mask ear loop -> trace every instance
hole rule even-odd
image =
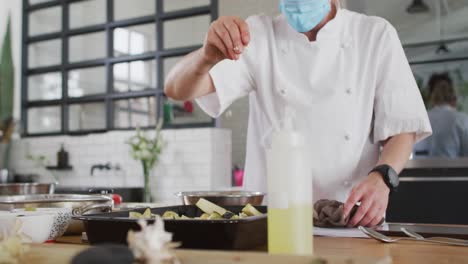
[[[341,9],[341,4],[340,0],[330,0],[330,4],[335,6],[337,10]]]

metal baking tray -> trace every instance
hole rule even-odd
[[[461,239],[468,240],[468,226],[458,225],[429,224],[423,224],[401,223],[388,223],[388,226],[381,227],[376,229],[378,231],[386,235],[391,236],[398,236],[402,237],[406,236],[404,232],[401,231],[401,228],[405,228],[412,231],[416,232],[425,237],[445,237]]]
[[[22,195],[0,196],[0,210],[11,210],[28,206],[36,207],[40,208],[45,207],[52,207],[79,208],[93,204],[107,204],[112,205],[112,200],[110,197],[102,195],[87,195],[65,194],[35,194],[33,195]]]
[[[181,242],[181,248],[200,249],[246,250],[264,247],[267,243],[267,216],[265,215],[232,220],[199,220],[195,219],[185,220],[165,220],[165,229],[169,232],[173,233],[173,242]],[[128,217],[129,211],[116,212],[81,216],[75,216],[74,219],[83,221],[89,242],[92,244],[113,243],[126,244],[127,234],[129,230],[140,230],[136,220]],[[152,213],[161,215],[167,211],[173,211],[191,217],[200,216],[203,212],[195,206],[191,205],[183,205],[181,206],[175,206],[155,208],[150,209]],[[224,208],[234,213],[238,213],[242,210],[243,206],[224,206]],[[267,212],[266,206],[257,206],[256,208],[263,213]],[[146,208],[139,208],[131,211],[143,213]],[[151,224],[156,220],[146,220]]]
[[[3,184],[0,184],[0,196],[7,195],[24,195],[45,194],[53,194],[55,189],[55,184],[53,183],[7,183]]]

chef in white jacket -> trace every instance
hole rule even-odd
[[[350,226],[372,226],[377,224],[385,213],[389,195],[398,185],[397,175],[404,167],[411,153],[414,143],[431,134],[431,128],[423,102],[396,31],[389,22],[381,18],[368,16],[341,9],[337,0],[280,0],[281,15],[274,18],[262,15],[250,17],[245,21],[237,17],[221,17],[212,23],[208,31],[203,47],[182,59],[171,71],[166,80],[165,91],[169,97],[179,100],[195,99],[210,116],[217,117],[236,99],[249,95],[250,107],[247,145],[245,189],[266,190],[266,154],[261,142],[276,121],[284,119],[285,108],[291,107],[301,113],[307,123],[314,126],[306,132],[313,150],[313,192],[314,200],[325,198],[345,202],[345,215],[349,214],[353,205],[360,202],[361,206],[349,223]]]

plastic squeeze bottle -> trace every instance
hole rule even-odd
[[[290,119],[284,123],[283,127],[273,133],[270,147],[267,151],[268,213],[268,253],[277,254],[313,255],[313,219],[311,162],[307,154],[307,150],[304,135],[294,128]]]

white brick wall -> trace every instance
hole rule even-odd
[[[96,134],[85,136],[67,136],[43,137],[20,139],[14,141],[12,157],[12,166],[17,173],[39,173],[41,182],[49,182],[53,180],[51,173],[55,173],[61,186],[72,187],[143,187],[143,178],[141,165],[129,156],[129,146],[123,143],[133,135],[134,131],[114,131],[103,134]],[[168,142],[166,149],[163,151],[159,165],[152,172],[151,184],[153,195],[157,201],[167,201],[174,198],[173,194],[178,191],[223,189],[230,187],[231,173],[231,131],[224,129],[206,128],[199,129],[163,130],[164,139]],[[27,154],[38,155],[45,155],[53,166],[56,162],[56,154],[62,142],[70,155],[70,163],[73,167],[73,171],[49,171],[39,168],[32,162],[26,158]],[[93,177],[90,173],[90,169],[93,164],[108,162],[121,165],[121,170],[103,171],[96,170]]]

